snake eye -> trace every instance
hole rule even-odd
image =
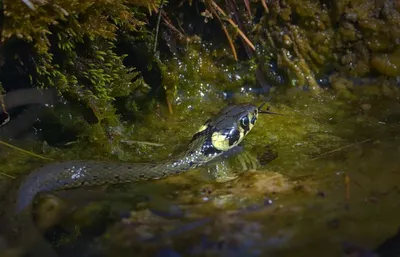
[[[241,121],[241,125],[243,128],[247,128],[249,125],[249,120],[248,116],[245,116],[241,118],[240,123]]]

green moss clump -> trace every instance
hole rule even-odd
[[[126,0],[112,1],[90,1],[60,0],[49,2],[37,3],[35,10],[30,9],[21,1],[5,2],[5,18],[2,40],[7,48],[18,40],[29,44],[32,48],[28,60],[23,58],[22,51],[17,50],[15,58],[19,59],[23,66],[29,67],[33,63],[33,70],[28,71],[31,85],[41,88],[53,87],[66,96],[71,97],[82,103],[94,113],[101,128],[90,128],[89,124],[84,125],[91,133],[84,133],[88,142],[95,142],[100,139],[104,140],[108,136],[107,127],[122,127],[114,105],[115,98],[128,96],[137,90],[147,90],[147,86],[140,73],[133,68],[124,66],[125,55],[118,55],[116,49],[117,33],[137,33],[139,36],[147,32],[144,27],[147,13],[158,8],[159,1]],[[111,144],[105,144],[107,150]]]
[[[390,76],[400,76],[400,48],[398,47],[393,53],[389,53],[377,54],[372,57],[371,64],[376,70],[385,75]]]
[[[138,7],[143,7],[149,10],[156,8],[158,5],[158,1],[131,0],[127,1],[122,0],[109,2],[105,0],[95,1],[87,0],[83,1],[69,0],[58,0],[47,3],[44,0],[43,3],[37,2],[36,10],[31,10],[21,1],[7,1],[4,3],[5,15],[3,36],[2,40],[5,42],[10,39],[16,37],[33,43],[38,53],[47,53],[52,45],[49,36],[55,32],[52,28],[64,23],[68,23],[68,28],[64,30],[63,34],[67,36],[70,42],[64,42],[70,45],[70,50],[76,42],[82,42],[85,36],[92,40],[98,37],[107,39],[114,40],[116,31],[122,27],[130,31],[136,30],[139,26],[144,24],[143,18],[143,10],[138,12]]]

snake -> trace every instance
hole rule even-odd
[[[35,197],[38,193],[42,193],[83,187],[88,186],[96,186],[108,184],[118,184],[142,181],[147,180],[155,180],[182,173],[196,168],[206,164],[237,146],[252,129],[256,123],[259,113],[265,113],[276,114],[271,112],[260,110],[265,103],[258,106],[248,103],[242,103],[240,104],[232,104],[225,107],[205,122],[192,137],[185,151],[173,157],[157,163],[135,163],[89,160],[74,160],[48,164],[37,169],[29,174],[22,182],[17,192],[16,207],[18,212],[23,210],[30,206]]]

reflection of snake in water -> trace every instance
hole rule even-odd
[[[22,184],[19,189],[17,203],[17,210],[20,211],[29,206],[36,193],[74,188],[106,184],[115,184],[154,179],[158,179],[181,173],[205,164],[238,145],[253,127],[257,119],[259,113],[272,113],[268,111],[261,111],[262,105],[258,107],[250,104],[240,104],[238,105],[230,105],[221,110],[218,114],[207,121],[192,138],[186,151],[179,155],[173,158],[158,164],[146,164],[118,163],[95,161],[71,161],[47,165],[30,174]]]

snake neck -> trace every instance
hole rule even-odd
[[[155,169],[164,169],[164,171],[170,174],[173,173],[179,173],[192,169],[196,168],[202,165],[206,162],[205,157],[200,153],[196,151],[197,152],[190,153],[188,154],[184,153],[177,156],[161,164],[156,166]]]
[[[203,165],[207,163],[218,156],[222,154],[222,152],[214,147],[210,139],[200,138],[194,138],[190,143],[188,149],[184,152],[171,159],[168,160],[159,165],[156,166],[152,169],[157,170],[162,170],[167,176],[172,174],[176,174],[190,170],[198,167]]]

